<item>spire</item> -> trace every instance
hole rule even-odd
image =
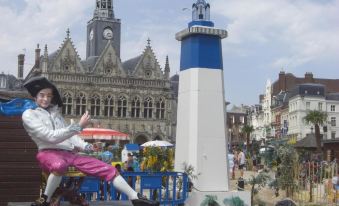
[[[66,33],[66,38],[69,39],[70,37],[70,31],[68,27]]]
[[[106,19],[104,18],[110,19],[114,19],[113,5],[112,2],[114,0],[96,0],[96,5],[94,13],[94,18],[101,18]]]
[[[48,63],[48,53],[47,44],[45,44],[44,52],[44,56],[42,66],[42,71],[43,73],[47,73]]]
[[[19,54],[18,57],[18,79],[22,80],[23,79],[24,67],[25,54]]]
[[[165,69],[164,67],[165,77],[167,79],[169,79],[170,68],[169,63],[168,54],[166,57]]]
[[[151,41],[149,37],[147,40],[147,47],[150,47],[150,43]]]
[[[192,21],[210,21],[210,5],[203,0],[197,0],[197,2],[192,5]]]
[[[39,69],[40,67],[40,53],[41,49],[39,48],[39,44],[37,44],[37,48],[35,50],[35,63],[34,67]]]
[[[44,53],[44,58],[48,58],[48,49],[47,44],[45,44]]]

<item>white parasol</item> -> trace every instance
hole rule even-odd
[[[171,147],[174,145],[169,142],[161,140],[153,140],[155,141],[150,141],[146,142],[140,146],[143,147],[153,147],[151,146],[158,147]]]

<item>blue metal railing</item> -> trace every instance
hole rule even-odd
[[[124,172],[120,174],[126,179],[127,183],[129,183],[133,189],[139,192],[150,199],[159,201],[161,205],[170,205],[172,206],[184,203],[188,195],[188,177],[186,173],[176,172]],[[128,198],[125,194],[121,194],[115,189],[111,183],[94,177],[85,177],[78,191],[81,194],[85,196],[87,200],[127,200]],[[64,181],[68,180],[69,177],[65,177]],[[79,179],[76,176],[75,179]]]

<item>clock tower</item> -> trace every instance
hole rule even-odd
[[[105,47],[108,41],[112,41],[112,45],[115,50],[118,57],[120,58],[120,51],[121,29],[121,23],[120,19],[116,19],[114,16],[113,7],[113,0],[96,0],[96,6],[94,12],[93,18],[88,22],[87,27],[87,39],[86,58],[94,56],[99,56]]]

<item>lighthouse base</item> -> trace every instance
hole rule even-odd
[[[194,191],[189,194],[189,196],[185,202],[185,206],[189,206],[210,205],[218,205],[216,204],[208,204],[208,199],[211,200],[215,200],[218,204],[219,205],[233,205],[230,203],[234,203],[236,202],[240,204],[234,204],[237,205],[250,206],[251,204],[251,195],[249,191],[227,191],[229,192],[224,191],[216,192],[218,191],[210,192]],[[206,203],[207,204],[202,204],[202,203]]]

